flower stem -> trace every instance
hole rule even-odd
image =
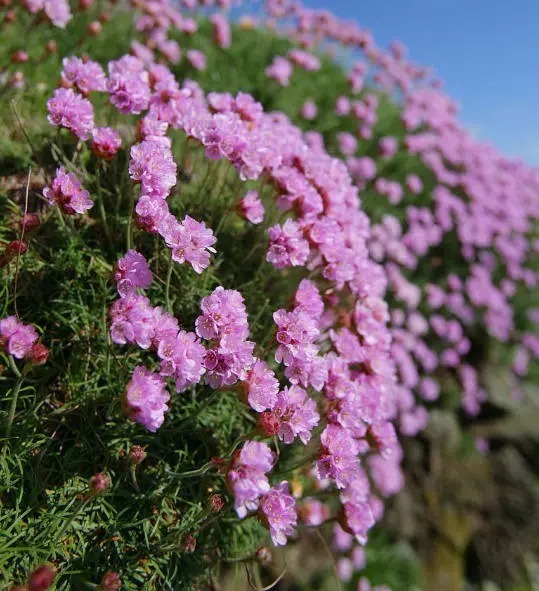
[[[26,376],[29,370],[30,365],[26,365],[21,373],[20,373],[14,389],[12,394],[12,398],[7,421],[6,428],[6,438],[9,438],[11,433],[13,423],[15,415],[18,397]]]

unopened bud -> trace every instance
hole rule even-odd
[[[12,63],[24,63],[28,61],[29,57],[27,52],[23,50],[17,50],[11,54],[11,58],[10,58]]]
[[[259,415],[258,425],[261,432],[265,435],[271,437],[277,433],[280,422],[279,421],[275,414],[270,411],[266,411]]]
[[[109,488],[110,484],[110,478],[106,474],[101,472],[96,474],[90,478],[89,485],[90,490],[92,494],[96,496],[101,494]]]
[[[147,456],[146,452],[141,446],[137,445],[133,445],[129,452],[129,460],[132,465],[137,465],[143,462]]]
[[[101,33],[102,29],[102,24],[98,21],[92,21],[88,26],[87,30],[89,35],[92,36],[97,36]]]
[[[46,363],[49,357],[50,351],[43,343],[37,343],[32,346],[30,350],[26,356],[29,361],[34,365],[42,365]]]
[[[212,512],[216,513],[220,511],[223,507],[224,506],[224,502],[220,494],[214,494],[210,496],[209,502],[210,508]]]
[[[119,591],[122,585],[120,576],[118,573],[111,571],[107,571],[103,577],[101,582],[101,586],[104,591]]]
[[[13,9],[9,9],[6,13],[4,17],[4,21],[7,23],[13,23],[16,19],[16,11]]]
[[[81,10],[85,10],[89,9],[92,5],[93,4],[93,0],[79,0],[79,7]]]
[[[191,553],[195,551],[196,547],[196,539],[193,535],[189,534],[188,534],[184,537],[183,542],[183,548],[184,552],[189,553]]]
[[[39,217],[33,213],[29,213],[24,215],[23,215],[19,221],[19,226],[23,229],[28,232],[40,226],[40,222]]]
[[[268,547],[262,546],[257,549],[255,556],[258,563],[263,566],[266,566],[272,563],[273,559],[271,551]]]
[[[53,40],[50,40],[45,44],[45,48],[48,53],[52,54],[57,52],[57,42]]]
[[[28,591],[45,591],[50,588],[54,580],[56,574],[56,570],[51,567],[47,565],[42,565],[37,569],[29,576],[28,583]]]

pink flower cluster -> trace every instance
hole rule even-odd
[[[46,362],[49,354],[49,350],[45,346],[38,342],[39,336],[35,328],[31,325],[27,325],[23,323],[15,316],[10,316],[0,320],[0,348],[17,359],[25,359],[36,365],[40,365]]]
[[[56,175],[51,185],[43,188],[43,194],[49,205],[57,205],[61,208],[63,212],[69,215],[82,214],[93,207],[93,202],[90,198],[89,192],[82,188],[80,181],[74,173],[67,173],[63,166],[56,170]]]

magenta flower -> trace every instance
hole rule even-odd
[[[278,419],[279,425],[277,431],[279,437],[285,444],[291,444],[297,436],[305,446],[311,438],[311,431],[318,424],[320,417],[316,409],[316,402],[308,396],[306,392],[298,386],[294,385],[290,387],[285,387],[283,391],[279,392],[277,396],[277,402],[272,411],[273,415]]]
[[[203,365],[203,361],[206,350],[193,333],[180,330],[178,334],[174,336],[171,333],[160,340],[157,352],[161,360],[161,375],[174,377],[177,392],[182,392],[191,385],[198,383],[205,370]]]
[[[59,88],[54,91],[53,97],[47,101],[48,117],[48,121],[53,125],[67,128],[76,136],[82,140],[88,139],[94,127],[94,112],[92,104],[86,99],[77,94],[70,88]]]
[[[306,263],[309,253],[309,244],[304,238],[300,227],[297,223],[291,219],[287,219],[282,227],[278,224],[268,229],[268,233],[270,239],[268,251],[266,255],[266,260],[274,265],[276,269],[280,269],[291,266],[300,266]]]
[[[134,294],[115,300],[110,309],[110,314],[112,322],[110,332],[112,341],[117,344],[137,343],[138,346],[143,349],[149,349],[155,339],[156,326],[155,322],[156,318],[156,313],[147,297]],[[176,321],[176,329],[174,335],[179,329]]]
[[[321,479],[330,478],[340,490],[345,488],[354,478],[357,474],[359,467],[359,463],[357,456],[359,449],[359,444],[350,434],[347,430],[336,425],[330,424],[324,430],[321,436],[322,447],[320,453],[316,466],[316,471],[317,477]]]
[[[245,340],[249,334],[249,330],[247,318],[247,313],[243,298],[240,292],[235,290],[226,290],[220,285],[210,295],[203,298],[201,304],[202,315],[197,318],[195,325],[198,336],[207,340],[219,340],[223,342],[233,343]]]
[[[5,349],[7,353],[18,359],[30,356],[34,346],[38,338],[38,334],[36,330],[33,326],[24,324],[15,316],[10,316],[0,320],[0,347]]]
[[[45,198],[50,205],[58,205],[67,215],[82,214],[93,207],[93,203],[88,192],[82,186],[75,173],[67,173],[62,166],[56,170],[56,175],[51,186],[43,188],[43,194]]]
[[[117,284],[118,291],[121,297],[125,297],[129,295],[134,294],[137,288],[147,289],[150,285],[152,280],[152,274],[147,261],[143,255],[138,252],[133,250],[129,250],[124,257],[117,262],[114,278]]]
[[[146,368],[138,365],[135,369],[131,380],[127,386],[123,401],[129,418],[145,426],[149,431],[154,432],[163,424],[165,414],[169,409],[167,405],[170,396],[166,388],[165,380],[160,376],[150,371]]]
[[[190,263],[194,270],[199,274],[209,266],[210,258],[210,254],[215,252],[213,245],[216,241],[213,231],[202,222],[198,222],[187,215],[182,222],[178,222],[173,215],[167,215],[162,221],[159,228],[159,233],[164,237],[165,241],[172,251],[172,259],[181,264],[186,263]]]
[[[115,129],[108,127],[98,127],[93,130],[91,148],[94,154],[98,157],[107,160],[111,160],[121,146],[121,138],[119,134]]]
[[[280,56],[276,56],[270,66],[266,68],[265,72],[267,76],[274,79],[279,85],[284,86],[288,86],[290,77],[292,75],[293,69],[291,63],[286,59]]]
[[[108,68],[109,72],[109,77],[107,81],[107,90],[110,95],[110,102],[117,107],[120,112],[124,114],[138,114],[148,108],[151,93],[149,85],[149,76],[145,69],[144,63],[139,59],[133,56],[126,55],[118,60],[109,62]]]
[[[258,224],[263,221],[265,212],[263,204],[258,195],[258,192],[252,190],[247,192],[245,196],[240,201],[237,208],[239,214],[253,224]]]
[[[141,191],[144,196],[166,198],[170,192],[171,188],[176,184],[177,167],[172,155],[170,147],[170,142],[163,142],[153,138],[144,140],[140,143],[131,147],[130,156],[129,172],[132,179],[136,182],[141,183]]]
[[[277,546],[282,545],[286,545],[288,537],[294,534],[294,528],[297,524],[297,512],[295,499],[290,495],[288,482],[286,480],[281,482],[269,490],[261,499],[260,504],[259,512],[262,522],[266,524],[269,529],[273,543]]]
[[[206,69],[207,63],[206,55],[202,51],[198,50],[188,50],[187,53],[187,58],[190,63],[192,67],[199,71],[202,71]]]
[[[301,116],[305,119],[310,121],[316,118],[318,111],[316,104],[312,101],[308,99],[303,105],[301,109]]]
[[[255,511],[259,505],[260,497],[270,491],[270,486],[266,475],[273,467],[275,460],[275,456],[266,443],[254,441],[247,441],[239,452],[236,452],[227,476],[228,483],[235,497],[235,508],[239,518],[244,518],[248,511]]]
[[[69,58],[65,57],[62,62],[63,67],[61,75],[62,86],[67,87],[75,86],[82,94],[87,95],[92,91],[106,91],[106,76],[100,64],[91,60],[83,60],[77,57],[73,56]]]
[[[44,9],[45,13],[51,22],[56,26],[63,29],[71,19],[72,15],[67,0],[44,0]]]
[[[247,375],[243,385],[249,406],[258,412],[273,408],[277,401],[277,396],[279,389],[279,383],[273,372],[264,361],[256,360],[254,365]]]

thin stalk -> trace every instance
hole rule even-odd
[[[171,257],[169,261],[169,265],[167,273],[166,281],[165,294],[166,308],[168,312],[172,313],[170,301],[170,287],[173,269],[174,262]]]
[[[24,367],[22,372],[19,376],[12,394],[12,398],[7,421],[6,428],[6,438],[9,438],[11,434],[12,426],[14,420],[18,398],[21,389],[25,378],[31,366],[29,364]]]

